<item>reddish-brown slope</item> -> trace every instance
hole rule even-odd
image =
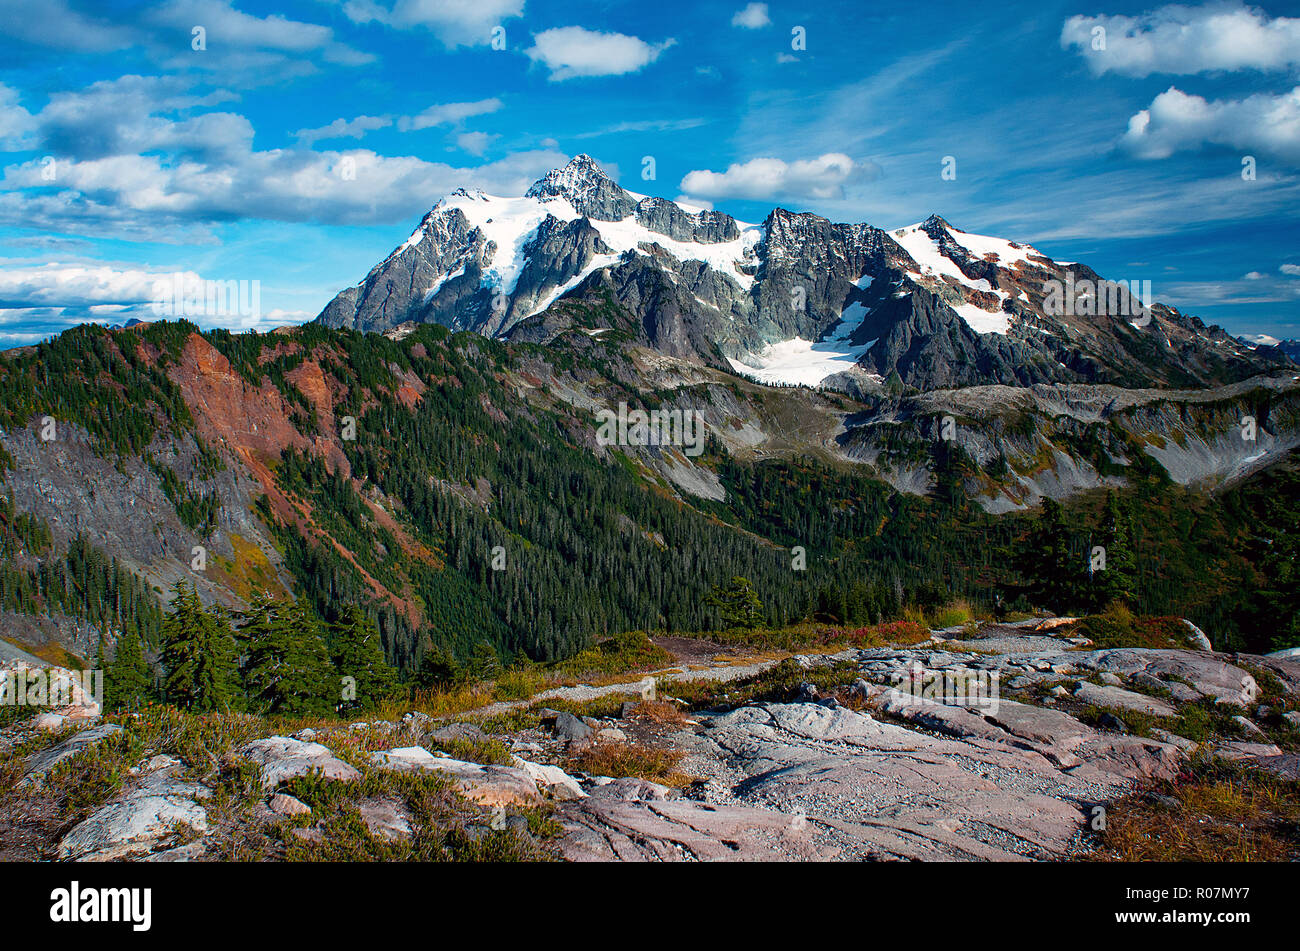
[[[376,598],[387,601],[416,624],[421,617],[418,605],[381,583],[362,567],[355,555],[316,524],[308,501],[287,495],[277,483],[273,469],[289,447],[322,458],[329,470],[351,477],[351,467],[343,451],[334,406],[346,394],[335,376],[325,373],[320,363],[330,357],[315,352],[285,376],[311,402],[321,423],[321,432],[309,438],[298,430],[292,420],[293,408],[268,378],[255,387],[232,367],[225,356],[197,333],[187,338],[178,363],[170,366],[169,375],[179,388],[204,442],[236,458],[261,486],[277,520],[294,525],[304,536],[329,545],[354,566]],[[358,479],[351,482],[379,524],[391,532],[407,555],[441,568],[443,563],[436,553],[415,539],[382,507],[371,500]],[[404,381],[402,400],[413,406],[425,387],[418,379]]]

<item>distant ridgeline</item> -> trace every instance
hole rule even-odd
[[[1059,512],[990,514],[972,501],[972,487],[1005,477],[1008,463],[982,465],[951,441],[911,447],[931,473],[925,495],[902,492],[816,440],[801,444],[801,426],[815,414],[869,414],[890,406],[799,390],[764,389],[714,368],[690,383],[641,376],[627,334],[570,333],[543,344],[503,342],[430,324],[382,335],[308,325],[267,334],[200,333],[186,322],[162,322],[116,331],[80,326],[47,343],[0,355],[0,442],[5,478],[0,516],[0,600],[9,612],[81,618],[114,637],[128,632],[156,652],[165,602],[177,578],[194,584],[204,602],[244,611],[258,593],[297,596],[330,626],[353,604],[379,626],[387,659],[408,674],[432,645],[465,659],[483,641],[505,658],[561,659],[602,637],[629,630],[708,631],[721,623],[706,599],[713,587],[738,576],[750,579],[772,626],[808,619],[856,626],[962,598],[988,609],[1046,607],[1064,613],[1126,600],[1137,612],[1186,616],[1213,634],[1217,646],[1270,647],[1296,618],[1296,588],[1283,569],[1296,545],[1300,490],[1292,463],[1278,464],[1217,494],[1182,487],[1146,456],[1126,471],[1122,487],[1079,492]],[[709,424],[701,453],[679,447],[600,442],[592,407],[625,404],[647,411],[700,408]],[[793,420],[777,449],[760,457],[717,435],[781,418]],[[1089,553],[1103,541],[1117,573],[1089,572]],[[1038,556],[1045,545],[1061,556],[1053,562]]]

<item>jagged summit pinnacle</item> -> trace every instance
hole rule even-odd
[[[562,168],[552,170],[532,185],[526,193],[526,197],[541,198],[561,197],[567,199],[579,213],[598,220],[613,221],[621,220],[635,211],[636,201],[609,177],[591,156],[584,153],[576,156]]]
[[[525,194],[529,197],[547,197],[607,184],[615,185],[592,157],[584,153],[580,153],[572,158],[565,166],[551,170],[531,186]]]
[[[932,214],[920,224],[921,229],[932,236],[937,236],[935,232],[943,230],[960,230],[955,228],[944,218],[938,214]]]

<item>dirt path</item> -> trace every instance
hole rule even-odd
[[[436,718],[444,720],[452,720],[468,717],[490,717],[526,708],[536,702],[550,700],[564,700],[583,702],[611,695],[639,696],[643,682],[648,678],[653,678],[659,686],[676,682],[704,681],[725,682],[754,676],[776,665],[788,655],[784,654],[748,663],[730,663],[713,660],[716,650],[707,666],[693,667],[685,665],[635,675],[634,679],[598,686],[584,685],[557,687],[542,691],[525,700],[503,701]]]

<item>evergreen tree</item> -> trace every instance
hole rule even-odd
[[[935,497],[941,504],[951,509],[962,512],[968,511],[971,504],[970,496],[965,487],[966,480],[977,474],[978,466],[965,450],[955,442],[948,440],[943,440],[938,443],[934,453]]]
[[[441,647],[427,643],[414,679],[416,686],[422,689],[445,689],[459,684],[463,679],[463,671],[453,656]]]
[[[241,670],[244,688],[251,710],[261,712],[272,696],[286,646],[275,642],[277,616],[284,606],[265,593],[259,593],[252,601],[248,610],[242,614],[243,624],[236,630],[236,639],[241,651]]]
[[[118,639],[113,659],[104,671],[104,686],[105,708],[113,710],[139,710],[153,698],[154,686],[152,673],[143,653],[141,641],[137,634],[124,634]]]
[[[250,622],[240,631],[248,650],[245,668],[245,683],[251,706],[260,713],[304,716],[328,714],[340,700],[340,682],[334,670],[317,620],[304,600],[287,604],[258,599],[250,613]]]
[[[704,600],[705,605],[714,608],[717,612],[725,628],[756,628],[763,621],[763,606],[755,591],[751,582],[746,578],[738,576],[733,578],[727,584],[715,586],[711,592]]]
[[[1023,579],[1022,590],[1034,606],[1048,608],[1060,612],[1071,610],[1077,602],[1078,579],[1081,573],[1072,556],[1072,537],[1064,518],[1062,506],[1054,499],[1044,498],[1041,513],[1018,548],[1015,559],[1017,568]]]
[[[1276,474],[1270,490],[1262,493],[1261,517],[1262,555],[1259,561],[1260,589],[1250,612],[1259,618],[1258,627],[1271,633],[1271,649],[1280,650],[1300,646],[1300,475],[1288,469]]]
[[[225,711],[233,708],[237,701],[233,638],[229,627],[221,620],[204,609],[193,586],[178,581],[173,589],[172,612],[163,624],[162,633],[163,643],[161,661],[165,672],[164,700],[186,709],[205,711]]]
[[[502,666],[499,655],[494,647],[486,641],[480,641],[475,645],[470,657],[468,665],[472,678],[480,680],[489,680],[497,678],[502,673]]]
[[[367,619],[364,613],[354,605],[348,605],[343,610],[339,618],[331,627],[331,653],[334,665],[340,677],[351,677],[355,679],[355,697],[351,700],[344,699],[342,709],[348,710],[372,707],[392,694],[396,686],[396,672],[385,660],[378,627]]]
[[[1137,565],[1132,543],[1132,532],[1128,517],[1121,509],[1117,494],[1112,491],[1108,496],[1103,516],[1101,544],[1105,554],[1105,570],[1093,573],[1092,589],[1095,594],[1095,607],[1099,608],[1112,601],[1133,605],[1137,598]]]
[[[829,585],[819,588],[816,613],[821,620],[833,623],[846,623],[848,612],[844,593],[838,585]],[[727,627],[747,626],[742,623],[727,623]]]

